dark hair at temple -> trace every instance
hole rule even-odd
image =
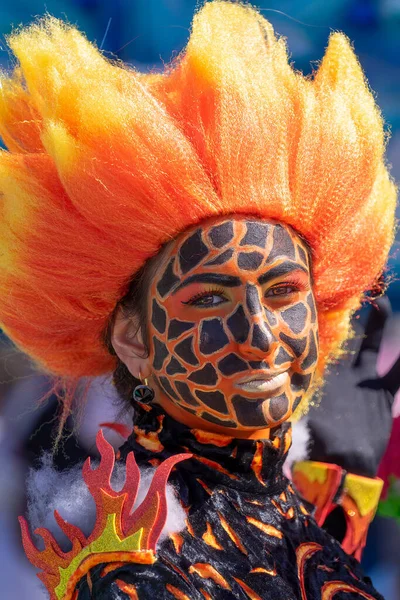
[[[111,341],[113,328],[118,310],[121,310],[126,318],[135,318],[141,333],[145,350],[145,356],[149,354],[148,333],[148,329],[147,325],[148,321],[147,298],[151,280],[158,265],[162,259],[166,246],[164,246],[156,256],[149,259],[135,275],[131,279],[127,293],[119,301],[112,314],[103,333],[103,340],[106,347],[112,356],[116,357],[117,365],[113,373],[113,382],[119,396],[125,405],[132,406],[132,396],[134,388],[141,382],[132,375],[126,366],[117,355]]]

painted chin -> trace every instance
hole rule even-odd
[[[246,380],[240,380],[240,382],[235,383],[235,387],[239,389],[243,395],[243,393],[249,396],[254,395],[255,398],[259,399],[260,395],[266,398],[272,397],[283,392],[290,382],[289,373],[287,371],[268,377],[262,375],[250,377]]]

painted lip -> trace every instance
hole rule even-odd
[[[245,392],[258,394],[263,393],[274,393],[278,391],[288,382],[289,378],[288,370],[282,372],[273,374],[267,373],[259,373],[239,380],[234,386]]]

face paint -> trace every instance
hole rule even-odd
[[[150,357],[154,378],[160,390],[175,406],[210,423],[239,430],[271,428],[289,418],[311,384],[318,356],[318,335],[316,310],[311,285],[311,276],[306,245],[289,227],[247,218],[218,218],[182,235],[169,248],[154,277],[149,296],[150,326]]]

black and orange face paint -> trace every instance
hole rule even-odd
[[[252,430],[274,427],[290,417],[311,384],[318,356],[318,327],[307,247],[294,231],[283,225],[245,218],[224,217],[210,221],[180,236],[169,249],[153,280],[150,296],[150,357],[154,376],[160,391],[175,405],[210,424],[241,430]]]

